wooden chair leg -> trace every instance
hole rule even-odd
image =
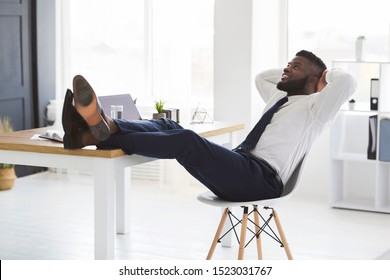
[[[281,225],[279,217],[276,211],[274,210],[272,210],[275,223],[277,228],[286,253],[288,259],[291,260],[293,259],[292,253],[291,252],[286,238]]]
[[[254,214],[255,228],[255,232],[258,232],[261,228],[259,216],[257,204],[253,206],[254,210]],[[257,248],[258,260],[262,260],[263,258],[262,251],[261,234],[257,234],[259,235],[256,235],[256,242]]]
[[[226,208],[222,216],[214,238],[211,246],[208,253],[206,260],[210,260],[211,259],[214,252],[219,239],[225,223],[229,212],[229,208]]]
[[[247,228],[248,212],[248,207],[244,206],[243,209],[243,216],[241,226],[241,230],[239,246],[238,259],[239,260],[243,260],[244,256],[245,247],[246,235]]]

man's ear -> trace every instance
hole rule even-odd
[[[317,86],[319,82],[319,78],[316,76],[310,76],[307,83],[308,84],[308,88],[311,89],[312,93],[316,92]]]
[[[320,79],[320,78],[316,76],[313,76],[309,78],[309,82],[315,85],[317,85]]]

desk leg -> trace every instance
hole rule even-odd
[[[116,231],[121,234],[125,234],[130,232],[130,202],[131,194],[130,196],[131,184],[131,168],[127,167],[123,168],[119,167],[115,169],[117,182],[116,180]]]
[[[230,144],[229,142],[230,147],[227,147],[231,149],[232,149],[236,147],[238,144],[238,139],[237,141],[238,136],[237,132],[231,132],[229,136],[229,138]]]
[[[113,160],[105,159],[94,159],[94,230],[95,238],[94,242],[95,248],[95,259],[115,259],[115,168]]]

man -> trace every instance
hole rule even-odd
[[[356,82],[352,76],[339,69],[327,70],[322,60],[309,51],[301,50],[283,70],[271,70],[263,72],[256,77],[256,85],[261,96],[266,102],[265,113],[259,122],[239,147],[231,151],[201,137],[192,131],[184,129],[176,123],[168,119],[144,121],[126,121],[113,119],[105,115],[92,88],[82,76],[76,76],[73,81],[74,97],[69,90],[65,99],[63,112],[64,140],[64,147],[68,149],[80,148],[87,145],[96,145],[101,149],[120,148],[129,155],[135,154],[164,159],[175,159],[193,176],[218,196],[229,201],[248,201],[278,197],[282,194],[283,186],[298,164],[310,148],[315,138],[319,136],[327,124],[332,120],[343,103],[352,95],[356,88]],[[71,105],[73,97],[75,106]]]

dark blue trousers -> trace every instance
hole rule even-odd
[[[267,168],[260,163],[245,155],[235,152],[215,143],[208,141],[191,130],[185,129],[175,122],[169,119],[131,121],[115,120],[121,132],[100,143],[98,147],[103,149],[120,148],[129,155],[136,154],[161,159],[175,159],[194,177],[219,197],[232,201],[248,201],[279,197],[283,187],[275,181]]]

